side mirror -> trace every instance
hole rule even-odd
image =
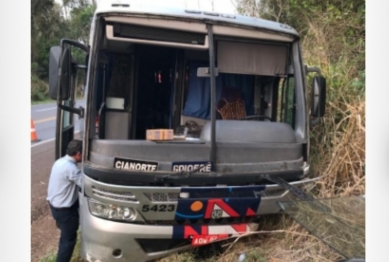
[[[69,99],[70,95],[71,84],[72,72],[72,68],[71,61],[72,63],[71,54],[69,48],[65,47],[65,49],[63,53],[62,58],[60,62],[60,81],[59,92],[60,100],[65,100]]]
[[[60,46],[55,46],[50,49],[49,72],[49,92],[50,98],[55,100],[59,99],[59,101],[63,100],[67,100],[70,98],[72,87],[72,77],[75,76],[77,69],[87,69],[87,59],[85,65],[79,65],[76,60],[72,57],[71,52],[69,47],[65,46],[65,44],[79,48],[86,52],[87,58],[89,54],[89,48],[85,45],[76,41],[71,40],[67,39],[61,39],[61,43]]]
[[[60,46],[53,46],[55,47],[51,47],[50,51],[49,66],[49,95],[51,99],[56,100],[57,100],[58,89],[58,85],[59,75],[58,76],[59,68],[59,62],[62,50]]]
[[[316,76],[313,78],[312,89],[312,102],[311,106],[312,106],[311,110],[311,114],[313,117],[317,117],[319,118],[323,116],[324,116],[325,112],[326,100],[326,79],[322,76]]]
[[[49,73],[49,93],[51,98],[57,100],[57,96],[59,95],[59,100],[65,100],[69,99],[71,86],[72,68],[71,61],[72,63],[71,54],[69,48],[65,47],[64,51],[62,52],[62,47],[56,46],[51,48],[50,52]],[[63,54],[61,58],[61,53]]]

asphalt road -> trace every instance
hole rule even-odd
[[[35,105],[31,106],[31,118],[34,123],[37,136],[40,141],[31,143],[31,180],[32,220],[33,221],[43,213],[43,209],[46,208],[45,195],[46,197],[47,184],[51,167],[54,162],[54,154],[55,143],[54,145],[56,121],[57,107],[56,103],[49,103],[47,104]],[[75,127],[76,133],[77,133],[80,121],[77,115],[74,115]],[[85,107],[85,103],[82,99],[75,102],[77,107],[81,106]],[[75,134],[75,138],[79,138],[79,134]]]
[[[46,204],[45,200],[47,188],[47,184],[51,167],[54,162],[55,135],[56,119],[57,107],[56,103],[50,103],[46,104],[36,105],[31,106],[31,118],[34,123],[37,136],[40,141],[31,143],[31,196],[32,204],[31,210],[32,222],[43,213],[43,209],[46,208]],[[74,116],[76,133],[74,138],[79,138],[78,129],[80,121],[77,115]],[[76,107],[82,106],[85,107],[85,102],[82,100],[76,100]]]
[[[56,118],[57,110],[57,105],[54,101],[54,103],[35,105],[31,106],[31,118],[34,123],[37,136],[40,141],[32,142],[32,148],[44,142],[52,141],[55,137]],[[76,132],[80,124],[79,116],[74,115],[75,127]],[[85,108],[85,102],[82,100],[76,100],[76,107],[81,106]]]

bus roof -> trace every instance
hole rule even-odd
[[[99,3],[95,14],[101,14],[116,13],[145,15],[174,17],[178,18],[195,20],[206,21],[211,21],[219,23],[244,26],[261,29],[270,30],[276,32],[292,35],[299,38],[298,32],[290,26],[272,21],[251,17],[234,14],[227,14],[215,12],[196,10],[191,10],[157,4],[150,5],[139,2],[126,0],[113,0],[111,1],[102,1]]]

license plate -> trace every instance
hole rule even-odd
[[[228,238],[228,234],[222,234],[220,235],[199,235],[193,236],[191,244],[193,246],[200,246],[212,243],[213,242],[227,238]]]

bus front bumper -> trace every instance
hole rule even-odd
[[[101,261],[108,262],[135,262],[149,261],[170,255],[187,249],[193,246],[193,238],[199,237],[199,242],[209,240],[210,239],[202,236],[233,237],[256,231],[258,225],[253,223],[228,224],[220,225],[209,225],[205,224],[195,225],[180,225],[176,224],[170,225],[156,225],[133,223],[128,223],[113,221],[94,216],[90,212],[88,204],[88,197],[84,197],[80,196],[81,230],[81,254],[84,259],[90,262],[97,262]],[[261,204],[255,214],[260,215],[279,213],[280,209],[276,202],[290,200],[291,196],[290,192],[286,190],[284,192],[278,185],[266,186],[266,194],[262,196]],[[318,178],[290,183],[299,186],[314,182],[320,178]],[[147,240],[154,243],[154,248],[149,249]],[[163,245],[173,240],[177,242],[170,246]]]

